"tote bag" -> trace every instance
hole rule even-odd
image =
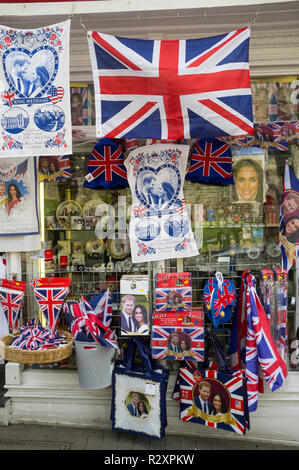
[[[179,371],[180,395],[180,416],[182,421],[187,422],[195,422],[209,427],[221,429],[244,435],[250,426],[248,407],[248,402],[246,384],[246,376],[243,370],[238,371],[229,369],[223,348],[217,337],[208,331],[206,334],[205,357],[207,360],[210,347],[212,344],[215,352],[218,369],[205,367],[199,368],[181,367]],[[207,364],[206,360],[203,366]]]
[[[112,407],[111,411],[112,429],[116,431],[131,433],[158,440],[162,440],[165,435],[165,427],[167,426],[166,409],[166,393],[169,374],[168,370],[160,366],[156,367],[155,363],[150,356],[150,350],[140,338],[132,338],[129,343],[124,355],[124,361],[116,361],[112,376]],[[142,365],[137,365],[134,361],[137,348],[142,361]]]

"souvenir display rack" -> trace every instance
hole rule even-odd
[[[269,161],[272,166],[266,167],[268,175],[273,176],[273,161],[275,161],[275,178],[271,178],[266,203],[254,204],[234,205],[230,203],[230,187],[213,186],[185,181],[184,190],[186,201],[190,206],[190,218],[200,252],[199,256],[190,258],[169,260],[163,263],[153,263],[131,264],[129,244],[118,244],[112,240],[96,240],[95,229],[89,219],[102,219],[95,217],[94,209],[98,203],[111,204],[117,215],[119,196],[126,197],[127,208],[124,216],[129,222],[130,188],[121,188],[109,190],[103,188],[93,189],[83,188],[89,152],[73,155],[70,159],[73,175],[71,179],[58,182],[43,183],[44,203],[44,248],[53,251],[53,258],[44,262],[31,260],[29,255],[23,255],[23,269],[27,283],[42,272],[45,276],[71,277],[70,297],[77,300],[82,296],[88,298],[107,287],[112,288],[113,318],[112,327],[116,329],[121,345],[128,339],[120,336],[120,298],[117,290],[122,274],[143,274],[148,276],[151,308],[155,304],[154,289],[155,274],[163,269],[164,272],[188,271],[192,273],[193,307],[203,306],[203,291],[206,280],[214,276],[216,271],[221,271],[225,277],[233,280],[238,291],[242,272],[249,268],[258,280],[259,271],[265,267],[280,268],[280,250],[278,254],[278,224],[279,204],[278,189],[282,183],[283,166],[281,154],[271,154]],[[288,310],[289,332],[295,331],[294,292],[294,270],[289,272],[289,301]],[[230,323],[218,326],[217,335],[228,352],[230,329]],[[31,298],[32,293],[26,292],[25,303],[31,308],[24,308],[22,312],[33,312],[37,308]],[[60,318],[60,327],[66,328],[66,322],[62,312]],[[205,314],[205,326],[212,326]],[[70,215],[73,204],[75,210],[74,215]],[[93,249],[88,253],[89,245]],[[168,367],[177,367],[174,363]],[[150,344],[150,336],[146,339]]]

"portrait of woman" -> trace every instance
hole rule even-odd
[[[232,198],[234,202],[242,202],[246,203],[257,202],[264,202],[264,173],[261,164],[256,161],[256,157],[253,158],[245,158],[236,162],[233,167],[233,175],[235,183],[233,190],[233,198]]]
[[[211,400],[211,415],[215,415],[214,416],[222,414],[227,413],[228,410],[226,405],[225,400],[221,393],[214,393]]]
[[[22,197],[21,191],[15,183],[11,183],[8,187],[7,194],[7,199],[5,205],[7,214],[9,215],[11,211],[20,201]]]
[[[299,242],[299,217],[298,215],[294,215],[292,216],[291,216],[285,220],[283,225],[282,234],[286,237],[287,241],[294,244]]]
[[[147,409],[145,403],[143,401],[139,401],[138,404],[139,418],[146,418],[148,415]]]
[[[180,343],[180,347],[182,355],[183,354],[189,352],[189,348],[186,340],[184,339],[182,339]]]
[[[53,161],[52,160],[49,164],[49,174],[53,175],[53,174],[57,173],[59,169],[58,168],[55,162]]]
[[[142,305],[136,305],[133,312],[133,317],[134,321],[138,328],[136,332],[138,334],[148,334],[147,309]]]

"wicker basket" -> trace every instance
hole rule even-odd
[[[58,333],[66,337],[67,343],[62,345],[55,349],[47,350],[36,351],[24,350],[20,350],[16,348],[10,348],[9,346],[15,337],[18,336],[18,333],[8,335],[1,338],[0,343],[0,356],[7,361],[25,364],[41,364],[57,362],[62,360],[66,358],[72,354],[73,339],[72,335],[68,332],[63,330],[58,330]]]

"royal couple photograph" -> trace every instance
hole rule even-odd
[[[0,182],[0,213],[2,216],[9,215],[15,206],[21,201],[22,195],[22,194],[17,184],[11,182],[7,187],[7,191],[6,189],[6,185],[4,182]]]
[[[187,338],[187,335],[183,336],[183,337],[179,335],[180,334],[175,331],[173,331],[169,336],[168,350],[171,352],[182,354],[186,353],[186,354],[190,355],[191,342],[190,337],[188,342]]]
[[[194,403],[197,408],[205,413],[213,416],[217,416],[228,412],[228,410],[225,399],[222,393],[218,392],[212,393],[211,383],[205,380],[201,380],[197,385],[199,394],[198,396],[194,396]]]
[[[49,72],[47,68],[43,65],[35,66],[34,62],[25,54],[14,54],[13,60],[11,61],[11,65],[10,70],[8,74],[8,78],[9,84],[13,86],[21,95],[32,98],[37,96],[41,91],[49,80],[50,78]]]
[[[136,299],[133,295],[127,294],[122,297],[121,302],[122,306],[121,315],[121,329],[122,335],[128,335],[133,334],[146,335],[149,333],[147,316],[148,318],[147,310],[144,305],[136,303]]]
[[[142,402],[142,396],[140,393],[136,392],[131,392],[128,401],[127,399],[128,402],[130,398],[130,403],[127,404],[127,408],[131,415],[132,416],[140,418],[146,418],[148,415],[148,410],[144,400]]]
[[[161,182],[158,178],[151,173],[143,175],[142,182],[142,186],[141,199],[148,205],[157,210],[161,210],[166,208],[168,206],[174,195],[174,189],[171,183],[165,181]]]

